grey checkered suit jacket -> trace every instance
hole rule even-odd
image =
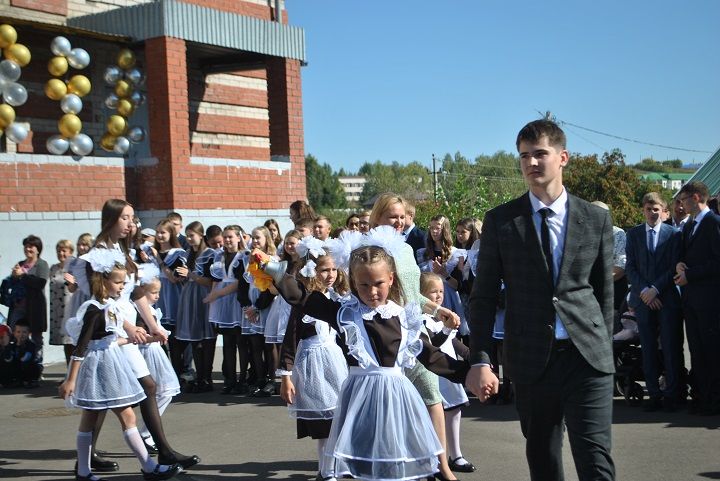
[[[614,373],[612,345],[613,290],[612,273],[613,249],[612,223],[608,212],[572,195],[568,195],[568,213],[563,258],[557,285],[553,286],[532,219],[532,209],[528,193],[489,211],[484,219],[476,276],[470,299],[471,363],[490,362],[489,354],[500,283],[505,283],[506,305],[503,361],[508,376],[516,382],[534,382],[540,377],[549,359],[554,340],[555,314],[563,321],[572,342],[591,366],[603,373]]]

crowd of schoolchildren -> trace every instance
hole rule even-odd
[[[59,392],[69,405],[83,409],[77,443],[76,479],[83,481],[99,480],[92,472],[114,471],[118,464],[96,455],[97,440],[106,410],[111,410],[120,418],[124,438],[140,462],[144,479],[167,479],[201,461],[197,455],[184,456],[170,448],[159,419],[176,393],[206,393],[219,389],[222,394],[264,397],[279,393],[297,422],[297,436],[318,439],[319,480],[349,475],[361,479],[456,479],[454,472],[471,472],[476,468],[463,457],[460,447],[461,408],[469,402],[462,382],[467,369],[469,300],[479,246],[481,221],[466,217],[452,226],[445,215],[432,216],[426,233],[413,223],[414,207],[392,195],[381,212],[363,211],[349,215],[344,226],[333,230],[329,218],[317,215],[307,203],[298,200],[289,207],[294,228],[283,235],[274,219],[246,230],[238,225],[206,226],[196,220],[184,227],[181,215],[172,212],[153,228],[142,228],[130,205],[114,198],[105,204],[100,235],[81,234],[74,245],[65,239],[56,244],[58,263],[50,267],[40,257],[43,242],[34,235],[22,240],[26,257],[3,283],[2,302],[10,307],[7,326],[0,324],[0,384],[11,387],[36,387],[42,371],[43,333],[48,325],[43,289],[49,281],[50,344],[63,345],[69,369]],[[697,367],[720,351],[708,335],[707,306],[680,296],[679,286],[696,286],[715,274],[704,272],[692,255],[691,238],[705,216],[704,230],[716,217],[706,215],[707,191],[692,186],[679,194],[671,216],[661,196],[649,194],[642,200],[646,223],[627,232],[615,228],[616,339],[620,342],[640,338],[648,396],[644,409],[673,411],[687,396],[682,350],[684,313],[693,369],[693,409],[702,414],[718,414],[717,370]],[[504,301],[501,294],[494,332],[498,345],[493,367],[501,365]],[[425,391],[439,390],[444,428],[438,431]],[[222,386],[214,385],[212,374],[217,335],[222,336]],[[435,388],[427,387],[410,374],[421,365],[440,376]],[[506,403],[512,399],[511,383],[507,378],[493,402]],[[143,422],[138,428],[132,407],[139,402]],[[690,214],[698,224],[681,232]]]

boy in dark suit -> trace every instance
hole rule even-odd
[[[643,196],[642,207],[646,222],[631,229],[627,235],[626,252],[627,256],[626,273],[631,285],[628,305],[635,310],[642,350],[643,368],[649,398],[645,406],[645,411],[655,411],[664,406],[666,411],[674,411],[679,400],[683,334],[679,292],[673,281],[676,265],[679,260],[681,235],[680,231],[661,221],[661,215],[667,204],[658,193],[652,192]],[[658,334],[660,339],[667,383],[662,393],[658,382],[660,372],[658,357]]]
[[[686,184],[679,191],[678,198],[692,219],[685,224],[682,233],[680,261],[676,267],[675,283],[682,288],[682,305],[691,359],[691,374],[694,402],[691,406],[691,411],[703,415],[720,415],[720,298],[718,294],[720,287],[720,218],[708,208],[707,203],[710,196],[707,187],[702,182],[694,181]]]
[[[613,244],[612,223],[608,212],[566,193],[562,181],[562,172],[569,160],[564,132],[549,120],[538,120],[525,125],[516,138],[521,170],[529,192],[488,212],[485,218],[477,263],[480,267],[471,294],[471,368],[465,383],[482,401],[497,391],[498,381],[491,369],[489,356],[497,297],[502,281],[505,285],[506,307],[504,339],[504,365],[515,389],[516,403],[526,444],[526,454],[532,481],[560,481],[564,479],[561,453],[563,434],[566,426],[580,481],[615,480],[615,467],[610,455],[614,364],[611,338],[613,326]]]

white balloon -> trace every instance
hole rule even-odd
[[[126,137],[118,136],[114,148],[114,152],[119,154],[123,154],[127,153],[130,147],[130,141]]]
[[[91,153],[93,149],[93,142],[91,138],[85,134],[79,133],[69,141],[70,149],[77,155],[81,156],[85,156]]]
[[[52,53],[56,56],[66,56],[70,53],[72,49],[70,41],[66,38],[62,36],[58,36],[53,39],[51,43],[51,49]]]
[[[146,98],[144,94],[138,91],[135,91],[131,94],[130,99],[131,101],[136,107],[144,104],[146,100]]]
[[[138,86],[143,84],[145,79],[143,73],[138,69],[135,68],[130,70],[125,73],[125,78],[134,85]]]
[[[68,64],[72,67],[76,69],[83,69],[89,65],[90,61],[90,57],[89,53],[85,50],[81,48],[73,48],[67,57]]]
[[[0,64],[0,78],[3,78],[9,82],[16,82],[20,77],[21,73],[21,69],[18,64],[11,60],[3,60]]]
[[[122,78],[123,74],[122,70],[116,66],[110,66],[105,69],[103,77],[106,83],[110,86],[114,87],[116,82]]]
[[[133,126],[128,130],[127,134],[127,138],[133,143],[138,143],[144,140],[146,135],[145,130],[141,127],[137,126]]]
[[[82,109],[83,105],[81,98],[75,94],[67,94],[62,98],[60,106],[63,112],[69,114],[75,114],[79,113]]]
[[[28,96],[27,91],[24,86],[18,83],[9,83],[4,87],[3,94],[5,100],[9,105],[14,106],[20,106],[24,104],[27,100]]]
[[[28,134],[28,129],[23,125],[14,122],[6,127],[5,134],[9,140],[17,144],[18,144],[25,140]]]
[[[48,151],[52,154],[57,155],[61,155],[65,153],[68,149],[70,144],[67,139],[66,139],[60,135],[52,135],[46,142],[46,147]]]
[[[117,106],[119,99],[117,95],[113,93],[112,93],[110,94],[109,94],[105,101],[105,104],[108,108],[113,109],[117,108]]]

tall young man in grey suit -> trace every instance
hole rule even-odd
[[[612,350],[613,304],[613,244],[612,223],[608,212],[569,194],[563,186],[562,173],[569,159],[564,132],[548,119],[528,123],[519,133],[516,144],[520,155],[521,170],[529,192],[488,212],[484,220],[476,277],[471,296],[471,368],[466,384],[482,401],[497,391],[498,381],[491,369],[489,356],[497,298],[501,283],[505,286],[506,304],[504,350],[504,366],[514,385],[521,427],[526,440],[526,454],[532,481],[560,481],[564,479],[561,456],[564,425],[567,429],[579,480],[615,480],[615,468],[610,453],[614,363]]]

